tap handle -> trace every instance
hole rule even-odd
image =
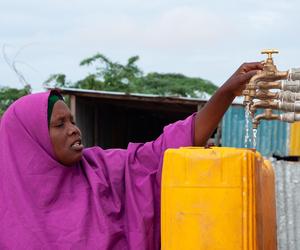
[[[264,49],[266,50],[262,50],[261,53],[262,54],[267,54],[268,55],[268,59],[272,59],[272,54],[279,53],[279,51],[275,49]]]
[[[298,80],[300,80],[300,68],[292,68],[291,70],[290,68],[288,75],[288,79],[293,81]]]

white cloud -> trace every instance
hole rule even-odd
[[[175,50],[182,49],[185,51],[187,49],[194,49],[211,46],[219,41],[227,32],[233,28],[230,23],[222,21],[222,17],[211,12],[184,6],[180,6],[164,13],[146,29],[145,36],[145,41],[148,46],[154,46],[154,48],[163,49],[171,49]]]
[[[14,45],[7,52],[12,58],[21,46],[29,45],[18,55],[17,59],[26,63],[19,66],[33,86],[43,81],[52,73],[65,72],[70,79],[75,80],[83,76],[88,69],[78,68],[79,61],[84,58],[100,52],[114,60],[123,62],[132,55],[140,55],[141,59],[138,63],[144,71],[178,72],[193,76],[203,77],[213,81],[217,84],[223,82],[235,69],[243,61],[249,61],[260,60],[264,58],[259,53],[261,49],[271,47],[278,48],[282,53],[275,58],[281,69],[298,66],[300,36],[298,32],[299,14],[300,3],[296,1],[283,1],[279,0],[267,1],[249,0],[207,1],[187,0],[183,2],[178,0],[101,0],[56,0],[46,1],[29,0],[21,2],[12,0],[0,2],[0,22],[2,26],[0,32],[0,46],[7,44]],[[2,57],[0,61],[0,85],[7,84],[14,85],[18,80],[5,63]]]

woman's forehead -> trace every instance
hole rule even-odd
[[[54,105],[52,113],[52,117],[57,119],[58,118],[68,116],[72,116],[71,112],[67,105],[62,101],[58,100],[60,101],[57,101]]]

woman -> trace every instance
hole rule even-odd
[[[148,249],[160,249],[160,183],[163,154],[166,149],[192,145],[203,146],[212,133],[226,110],[236,95],[240,94],[251,77],[263,66],[259,63],[244,63],[216,93],[201,111],[182,121],[166,126],[161,136],[154,141],[143,144],[131,142],[126,150],[118,149],[104,150],[98,147],[83,149],[80,130],[76,127],[69,109],[57,93],[44,93],[29,95],[19,99],[5,112],[0,125],[0,249]]]

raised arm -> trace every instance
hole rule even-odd
[[[250,63],[246,63],[242,64],[234,74],[221,86],[206,104],[196,115],[195,121],[195,125],[194,146],[205,146],[207,141],[218,125],[222,117],[236,96],[241,95],[243,89],[253,75],[255,75],[258,70],[262,70],[263,65],[259,62],[254,62]]]

